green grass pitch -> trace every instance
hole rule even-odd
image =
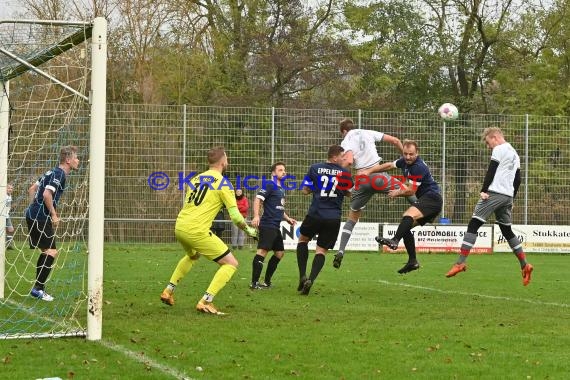
[[[421,270],[404,275],[395,272],[406,261],[403,255],[348,252],[339,271],[333,268],[331,253],[309,296],[298,295],[296,289],[298,279],[295,252],[288,252],[277,270],[272,290],[249,291],[253,249],[236,252],[241,265],[236,274],[215,300],[216,307],[229,314],[222,317],[198,314],[194,308],[218,266],[202,258],[177,289],[175,306],[169,307],[160,303],[159,296],[183,252],[177,244],[153,245],[128,245],[108,244],[105,250],[103,341],[92,342],[79,338],[0,340],[0,378],[31,379],[57,376],[63,379],[436,379],[567,379],[570,374],[570,256],[545,254],[527,255],[535,269],[531,285],[523,287],[517,261],[512,254],[471,255],[467,271],[447,280],[444,275],[455,259],[455,255],[419,255]]]

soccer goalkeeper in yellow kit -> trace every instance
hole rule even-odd
[[[168,285],[161,294],[161,301],[166,304],[172,306],[174,302],[173,294],[177,284],[190,270],[198,258],[202,255],[220,265],[204,295],[195,307],[198,311],[211,314],[222,315],[213,304],[213,299],[231,278],[237,269],[238,261],[226,245],[220,238],[210,231],[210,227],[216,215],[223,206],[227,209],[233,223],[252,237],[257,238],[257,230],[247,225],[243,217],[238,210],[233,188],[226,178],[221,175],[228,166],[228,159],[223,147],[215,147],[208,151],[209,170],[193,177],[190,181],[189,189],[185,203],[176,220],[175,231],[176,238],[181,244],[186,252],[185,256],[179,261],[172,275]]]

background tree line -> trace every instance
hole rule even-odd
[[[95,16],[105,16],[109,21],[108,101],[124,103],[254,106],[384,109],[398,111],[416,111],[433,110],[444,101],[455,102],[463,113],[529,113],[543,115],[569,115],[570,72],[568,0],[539,1],[505,0],[391,0],[384,1],[329,0],[23,0],[19,16],[47,19],[89,19]]]
[[[339,142],[336,125],[340,116],[358,117],[356,110],[368,112],[386,112],[386,117],[363,118],[363,127],[378,128],[401,137],[419,138],[426,151],[434,154],[436,167],[440,145],[434,137],[441,125],[434,112],[442,102],[453,102],[460,108],[461,120],[449,126],[445,173],[454,195],[452,220],[461,221],[468,209],[470,195],[482,179],[473,173],[473,162],[480,160],[481,154],[473,155],[473,160],[465,160],[465,153],[481,149],[476,133],[491,123],[502,124],[520,153],[525,142],[522,122],[513,123],[517,115],[532,114],[538,117],[530,119],[531,139],[531,152],[542,152],[530,158],[528,165],[535,177],[529,176],[530,185],[547,187],[558,174],[552,172],[552,157],[563,167],[568,165],[570,124],[569,89],[570,72],[568,0],[539,1],[502,0],[122,0],[23,0],[19,17],[46,19],[89,19],[103,15],[109,20],[107,96],[110,122],[122,105],[137,104],[146,110],[145,117],[133,119],[129,127],[108,122],[107,151],[133,152],[128,163],[135,169],[134,157],[143,166],[153,165],[153,159],[138,152],[150,141],[136,141],[129,137],[161,126],[160,136],[181,123],[178,113],[170,118],[155,110],[182,105],[212,107],[211,120],[190,122],[193,149],[222,142],[231,150],[245,155],[234,161],[236,173],[263,172],[257,165],[267,164],[268,151],[249,144],[244,134],[253,122],[260,131],[270,128],[271,117],[256,119],[242,108],[276,108],[275,123],[281,132],[275,157],[301,164],[304,152],[292,131],[302,125],[333,126],[330,143]],[[409,115],[409,121],[400,115],[403,111],[433,115],[433,125]],[[107,176],[121,178],[124,168],[107,161]],[[231,112],[227,119],[216,121],[216,113]],[[545,122],[540,116],[567,116]],[[122,146],[118,135],[124,135],[130,146]],[[220,107],[239,107],[239,115]],[[302,112],[310,108],[317,111],[314,115]],[[427,126],[429,134],[417,134]],[[480,114],[502,114],[487,118]],[[319,111],[333,114],[323,118]],[[565,204],[559,214],[567,213]],[[177,158],[174,152],[167,160]]]

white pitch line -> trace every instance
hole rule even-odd
[[[445,290],[434,288],[417,285],[408,284],[404,283],[399,283],[391,282],[383,280],[377,280],[377,282],[387,285],[392,286],[397,286],[411,288],[440,293],[444,294],[448,294],[466,296],[477,296],[477,297],[495,300],[500,300],[514,302],[523,302],[536,305],[549,306],[559,307],[564,308],[570,308],[570,304],[551,302],[546,302],[529,299],[515,298],[503,296],[498,296],[475,293],[471,293],[451,290]]]
[[[128,349],[124,347],[109,341],[105,340],[101,340],[96,342],[107,348],[111,349],[124,355],[129,358],[151,367],[157,369],[162,372],[175,378],[182,380],[194,380],[186,375],[186,374],[175,369],[164,365],[150,358],[143,353],[135,352]]]
[[[112,342],[103,340],[92,341],[120,353],[129,358],[146,365],[155,368],[164,373],[180,380],[196,380],[189,377],[184,373],[177,370],[161,364],[150,358],[142,353],[132,351],[125,348]],[[33,312],[33,309],[25,308],[20,304],[12,300],[9,299],[5,302],[11,304],[17,308],[31,315],[55,324],[57,324],[59,321]]]

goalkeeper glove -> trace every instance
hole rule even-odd
[[[250,226],[246,226],[246,227],[244,230],[247,235],[255,240],[259,239],[258,238],[258,231],[254,228]]]

